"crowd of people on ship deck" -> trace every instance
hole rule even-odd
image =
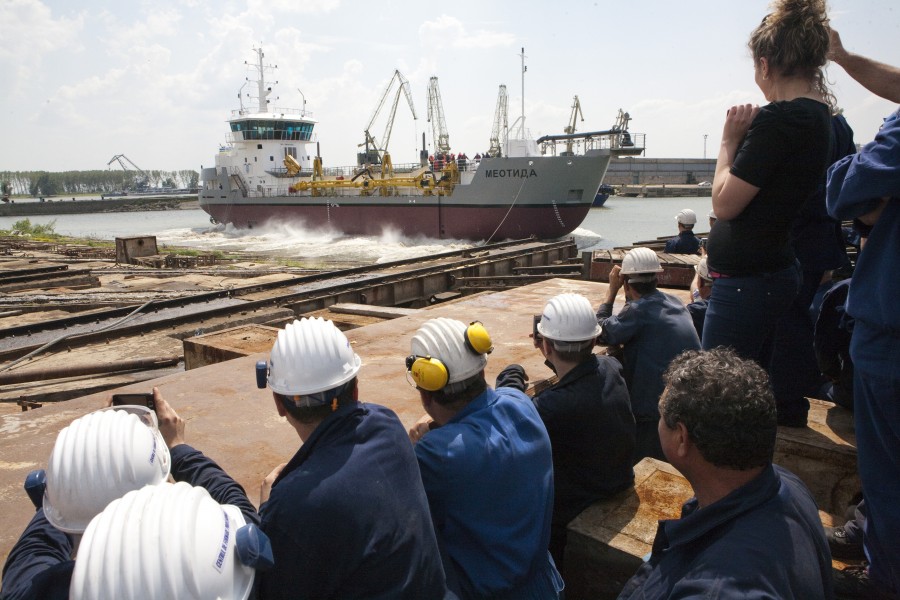
[[[703,320],[679,299],[658,289],[659,257],[647,248],[632,249],[610,273],[607,291],[595,312],[589,298],[568,292],[548,299],[528,336],[557,380],[529,397],[529,377],[519,364],[505,367],[491,388],[484,377],[493,342],[485,324],[438,317],[423,322],[410,340],[404,369],[426,414],[408,430],[391,409],[359,399],[361,358],[332,321],[305,317],[280,330],[267,361],[256,364],[258,386],[271,388],[274,412],[300,441],[292,457],[261,482],[258,505],[213,459],[187,444],[185,421],[156,387],[151,408],[110,406],[77,418],[59,433],[45,472],[33,472],[25,486],[37,510],[5,561],[0,598],[359,598],[560,599],[565,597],[567,526],[585,508],[634,485],[634,464],[647,456],[668,462],[682,473],[694,492],[677,518],[660,520],[650,552],[619,598],[758,597],[785,598],[900,598],[900,462],[900,314],[894,304],[900,289],[894,272],[900,263],[900,108],[888,116],[872,142],[855,151],[849,126],[835,111],[821,69],[829,57],[869,91],[900,104],[900,69],[848,51],[828,23],[823,0],[778,0],[750,37],[755,79],[770,104],[729,108],[714,178],[708,252],[697,265],[693,301]],[[813,496],[799,477],[773,463],[777,426],[802,427],[807,423],[807,398],[824,374],[854,413],[862,497],[843,526],[823,528]],[[864,239],[850,279],[832,283],[831,272],[848,268],[837,219],[853,219]],[[861,558],[863,566],[834,571],[832,557]],[[614,303],[623,289],[626,305],[614,315]],[[134,443],[122,449],[123,430]]]

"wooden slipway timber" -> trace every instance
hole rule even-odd
[[[695,275],[695,268],[701,259],[699,255],[677,254],[670,254],[657,251],[663,271],[657,275],[660,287],[674,287],[688,289]],[[589,263],[588,276],[589,280],[608,282],[609,274],[613,266],[621,263],[628,249],[617,248],[609,250],[598,250],[593,252]]]
[[[403,359],[408,353],[411,336],[428,319],[441,316],[467,321],[480,318],[492,334],[495,350],[489,357],[485,375],[490,383],[508,363],[523,364],[532,382],[540,385],[552,375],[529,338],[533,314],[539,313],[548,298],[564,292],[582,293],[595,305],[605,296],[607,284],[557,278],[501,292],[475,295],[425,307],[392,319],[346,331],[349,341],[363,360],[359,376],[361,400],[389,406],[409,428],[423,413],[417,392],[407,383]],[[274,465],[287,461],[300,445],[295,433],[276,413],[270,391],[255,388],[254,362],[267,357],[267,351],[258,353],[128,386],[120,391],[144,391],[156,385],[186,421],[186,441],[213,458],[250,492],[250,499],[256,504],[258,484]],[[567,556],[567,570],[573,598],[614,598],[614,584],[631,572],[649,550],[657,519],[675,517],[691,492],[685,480],[673,468],[649,459],[637,467],[635,487],[603,503],[596,503],[570,524],[571,547]],[[57,433],[74,419],[103,406],[108,391],[0,417],[0,492],[5,508],[0,518],[0,560],[4,559],[34,511],[21,486],[28,471],[45,467]],[[821,510],[837,513],[859,486],[855,473],[855,445],[849,413],[828,403],[813,401],[808,430],[779,429],[775,461],[795,471],[809,486]],[[616,312],[624,303],[621,293],[616,302]],[[686,291],[675,291],[675,295],[686,301]]]
[[[549,242],[518,240],[419,258],[328,272],[289,272],[275,265],[267,271],[254,262],[250,278],[240,269],[166,270],[116,266],[98,261],[78,263],[83,277],[74,288],[65,274],[71,272],[70,266],[15,258],[0,262],[0,310],[9,316],[0,315],[0,405],[16,402],[25,407],[67,399],[181,370],[182,340],[198,335],[252,323],[278,327],[297,317],[340,304],[414,308],[460,296],[555,277],[582,277],[582,261],[572,240]],[[354,315],[333,319],[351,328],[379,318]],[[2,293],[4,285],[16,286],[15,292]],[[4,384],[3,376],[14,377]]]

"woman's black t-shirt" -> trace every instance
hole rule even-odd
[[[831,133],[830,110],[826,104],[807,98],[800,98],[790,101],[774,102],[762,107],[748,130],[730,170],[731,174],[761,189],[738,216],[730,220],[718,219],[712,228],[708,240],[709,269],[720,273],[733,276],[756,275],[778,271],[790,266],[796,260],[790,244],[790,229],[793,218],[824,177],[830,154]]]

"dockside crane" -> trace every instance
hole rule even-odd
[[[396,69],[364,131],[365,139],[359,146],[365,146],[365,153],[358,153],[358,163],[361,167],[366,164],[379,164],[383,162],[384,157],[388,152],[388,147],[395,117],[401,94],[404,93],[415,121],[418,117],[413,102],[409,81]],[[396,90],[380,146],[371,132],[389,95],[395,84],[399,84]]]
[[[436,153],[446,154],[450,152],[449,135],[446,125],[438,83],[438,78],[433,76],[430,80],[427,97],[428,97],[428,121],[432,123],[434,149]]]
[[[576,130],[576,126],[579,116],[583,122],[584,120],[579,98],[576,94],[573,99],[572,112],[568,124],[564,129],[564,134],[574,134]],[[565,155],[573,156],[573,143],[571,139],[567,142]]]
[[[117,162],[127,176],[129,172],[128,164],[139,174],[133,176],[133,181],[132,185],[137,191],[148,187],[149,183],[149,177],[145,171],[139,167],[124,154],[118,154],[108,161],[107,166],[109,167],[113,162]]]
[[[488,156],[497,157],[501,156],[502,151],[501,142],[501,135],[505,135],[508,128],[508,97],[506,85],[502,84],[499,87],[498,97],[494,117],[490,140],[490,147],[488,151]]]

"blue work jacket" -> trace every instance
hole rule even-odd
[[[830,599],[834,597],[830,553],[815,503],[809,491],[795,475],[780,467],[769,465],[759,476],[717,502],[700,509],[695,497],[684,504],[681,519],[660,521],[650,558],[627,583],[618,600],[701,598],[705,600],[742,598],[791,600]]]
[[[662,375],[674,357],[686,350],[700,348],[700,341],[690,315],[685,306],[679,299],[657,290],[627,303],[617,315],[611,316],[612,305],[608,303],[602,304],[596,315],[602,328],[601,342],[612,345],[624,345],[624,377],[630,393],[633,413],[637,421],[653,421],[659,419],[658,402],[664,389]]]
[[[553,473],[550,441],[542,421],[530,399],[520,391],[509,388],[488,389],[463,408],[447,423],[426,433],[415,446],[435,528],[445,559],[452,590],[456,584],[460,598],[550,598],[563,586],[548,551],[553,500]]]

